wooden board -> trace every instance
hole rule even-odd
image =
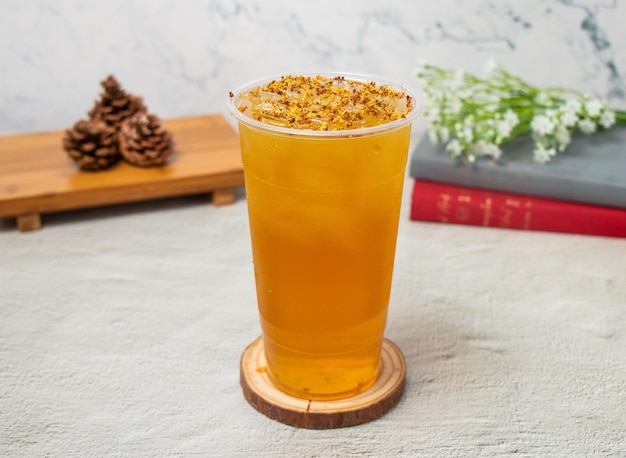
[[[234,202],[234,189],[244,184],[238,136],[222,115],[215,114],[164,120],[166,128],[172,132],[176,143],[176,152],[167,165],[150,168],[141,168],[122,162],[105,171],[93,172],[80,171],[62,148],[63,131],[48,132],[0,137],[0,217],[15,217],[20,231],[36,230],[42,226],[40,214],[175,196],[205,193],[212,193],[212,201],[216,206]]]
[[[405,387],[406,367],[403,354],[394,343],[386,338],[383,344],[380,373],[376,382],[364,392],[349,398],[330,401],[320,401],[297,398],[281,391],[273,385],[267,373],[262,337],[259,337],[243,352],[240,364],[240,381],[245,399],[258,411],[272,419],[291,426],[312,429],[331,429],[359,425],[379,418],[395,406],[401,398]]]

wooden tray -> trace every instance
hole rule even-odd
[[[62,131],[0,137],[0,217],[16,217],[19,231],[37,230],[41,227],[41,214],[158,198],[205,193],[212,193],[212,201],[216,206],[234,202],[234,188],[244,185],[243,171],[237,134],[222,116],[216,114],[164,120],[166,128],[172,132],[176,143],[176,152],[169,164],[160,167],[142,168],[122,162],[105,171],[93,172],[80,171],[62,148]]]

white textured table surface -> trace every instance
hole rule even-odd
[[[251,408],[242,397],[239,385],[239,359],[242,351],[259,334],[244,194],[231,206],[213,207],[201,196],[44,216],[42,231],[19,234],[10,220],[0,221],[0,455],[13,457],[170,456],[372,456],[626,456],[626,240],[417,223],[408,221],[409,184],[407,180],[387,334],[406,353],[408,387],[399,405],[384,417],[366,425],[330,431],[299,430],[271,421]]]
[[[408,377],[405,397],[395,409],[374,423],[335,431],[298,430],[270,421],[248,406],[239,389],[239,356],[259,332],[244,194],[232,206],[216,208],[197,197],[45,216],[43,231],[19,234],[12,221],[0,220],[0,457],[165,456],[285,457],[596,456],[626,456],[626,240],[426,224],[408,221],[408,181],[387,332],[406,354]],[[316,2],[229,0],[109,0],[101,3],[73,0],[2,0],[0,19],[0,76],[0,134],[64,129],[85,115],[100,91],[99,81],[112,72],[127,90],[143,97],[154,114],[167,118],[224,110],[226,94],[236,86],[269,74],[325,69],[377,74],[411,85],[419,61],[478,73],[491,56],[514,73],[539,86],[565,86],[607,98],[611,106],[626,108],[626,2],[594,0],[458,1],[353,0]]]

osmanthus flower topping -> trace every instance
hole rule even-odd
[[[534,160],[541,163],[547,162],[559,152],[564,151],[570,142],[572,133],[577,130],[587,134],[612,127],[615,123],[626,123],[626,112],[610,109],[606,101],[591,97],[577,91],[558,87],[544,89],[536,88],[503,68],[492,60],[487,65],[485,78],[460,71],[453,71],[430,65],[421,65],[418,69],[417,76],[422,85],[426,100],[425,113],[428,119],[430,139],[435,143],[442,142],[452,158],[464,157],[471,162],[481,155],[498,159],[502,153],[500,145],[522,134],[531,134],[535,144]]]
[[[367,82],[352,79],[342,76],[329,77],[320,75],[313,76],[287,75],[237,96],[242,99],[237,102],[238,110],[256,120],[273,125],[295,129],[324,131],[347,130],[376,126],[406,117],[416,107],[413,98],[404,91],[371,81]]]

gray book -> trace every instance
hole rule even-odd
[[[573,136],[572,141],[565,151],[556,155],[549,163],[541,164],[533,161],[533,142],[529,136],[522,136],[502,145],[503,155],[499,160],[480,158],[473,163],[462,160],[453,160],[440,144],[435,146],[425,134],[410,156],[410,175],[414,178],[498,192],[503,192],[596,205],[626,208],[626,126],[617,126],[609,130],[589,135],[578,134]]]

